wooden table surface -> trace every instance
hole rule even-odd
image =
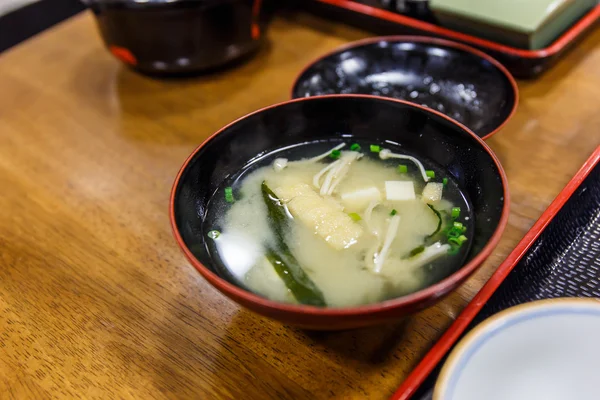
[[[227,72],[194,80],[160,81],[142,77],[122,67],[103,48],[90,15],[84,13],[0,56],[0,398],[5,399],[81,398],[308,399],[385,399],[390,395],[530,227],[600,142],[600,29],[589,36],[551,71],[535,82],[519,82],[521,101],[515,117],[489,142],[506,168],[512,196],[510,222],[499,246],[477,274],[442,303],[395,325],[339,333],[308,333],[260,318],[242,309],[210,287],[186,261],[172,237],[167,213],[169,193],[176,173],[187,155],[213,131],[243,114],[288,98],[291,83],[302,66],[317,56],[344,43],[367,36],[364,32],[302,14],[276,18],[269,32],[270,45],[248,63]]]

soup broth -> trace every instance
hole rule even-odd
[[[473,219],[470,204],[453,179],[446,171],[430,161],[408,153],[399,146],[386,143],[377,144],[353,141],[346,143],[332,141],[304,144],[270,153],[258,159],[223,183],[211,199],[203,226],[209,251],[221,275],[256,293],[275,301],[333,307],[347,307],[373,303],[415,292],[447,276],[463,264],[471,242]]]

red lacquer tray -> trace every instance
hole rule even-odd
[[[317,13],[364,28],[380,34],[413,34],[440,37],[464,43],[480,49],[488,53],[505,65],[514,76],[521,78],[534,78],[549,68],[588,31],[593,27],[600,17],[600,4],[595,7],[560,36],[556,41],[546,48],[538,50],[526,50],[512,47],[445,28],[432,23],[426,22],[352,0],[306,0],[299,2],[310,11]]]
[[[413,371],[393,396],[392,400],[431,400],[434,386],[441,367],[450,352],[458,341],[475,326],[492,315],[509,307],[531,301],[561,297],[600,297],[600,145],[585,164],[566,186],[483,287]]]

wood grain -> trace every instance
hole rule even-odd
[[[147,399],[151,398],[238,399],[384,399],[389,396],[504,258],[600,142],[600,44],[600,30],[590,36],[552,70],[536,82],[520,82],[521,104],[513,120],[489,142],[506,168],[513,200],[509,225],[500,245],[478,273],[442,303],[394,325],[342,333],[309,333],[268,321],[242,310],[211,288],[188,264],[172,239],[167,214],[168,193],[178,168],[193,148],[219,127],[248,112],[287,99],[294,77],[305,63],[345,42],[368,36],[363,32],[301,14],[277,18],[269,31],[270,43],[256,58],[234,69],[199,79],[159,81],[137,75],[124,68],[102,48],[90,15],[84,14],[70,20],[0,56],[0,391],[2,399],[91,398]]]

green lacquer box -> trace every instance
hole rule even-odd
[[[567,29],[598,3],[598,0],[430,0],[430,8],[442,26],[507,45],[524,49],[537,50],[548,46]]]

